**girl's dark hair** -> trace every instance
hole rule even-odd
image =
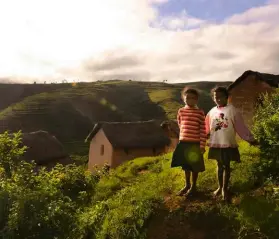
[[[226,87],[216,86],[218,87],[216,87],[211,90],[212,95],[212,97],[214,92],[218,92],[223,93],[226,97],[227,99],[229,97],[229,93]]]
[[[199,97],[199,93],[196,89],[187,87],[185,87],[182,92],[182,97],[186,95],[187,94],[193,94],[197,96],[198,97]]]

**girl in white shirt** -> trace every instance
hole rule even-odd
[[[222,193],[223,200],[228,200],[228,187],[230,176],[230,162],[233,161],[240,162],[240,156],[236,139],[236,131],[240,137],[254,146],[256,143],[254,137],[246,126],[242,117],[240,113],[232,104],[228,104],[228,100],[229,94],[225,87],[218,87],[212,90],[213,95],[213,99],[217,106],[213,107],[209,112],[206,117],[205,121],[206,127],[206,134],[210,137],[208,143],[209,148],[208,159],[213,159],[217,160],[217,176],[219,185],[218,189],[214,191],[214,197]]]

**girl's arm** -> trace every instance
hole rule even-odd
[[[248,128],[245,124],[244,120],[241,114],[238,110],[236,110],[234,118],[234,127],[239,136],[244,140],[248,142],[255,142],[255,140],[252,134]]]
[[[178,110],[177,117],[177,122],[180,129],[181,119],[180,114],[180,110]]]
[[[207,137],[208,139],[210,135],[210,118],[209,113],[208,113],[205,118],[205,129]]]
[[[204,151],[205,147],[207,137],[206,134],[205,117],[204,112],[202,110],[202,116],[200,124],[200,146]]]

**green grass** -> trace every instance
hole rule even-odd
[[[162,157],[152,158],[154,157],[139,158],[131,161],[125,164],[120,166],[116,169],[111,172],[108,176],[101,178],[97,188],[97,192],[94,200],[99,201],[97,200],[102,200],[116,193],[116,191],[120,190],[126,187],[133,186],[137,183],[145,182],[150,176],[153,180],[153,175],[159,175],[164,169],[164,175],[169,172],[168,169],[169,158],[172,156],[169,154]]]
[[[104,221],[98,228],[94,230],[88,229],[87,234],[95,234],[97,238],[145,238],[146,233],[145,228],[146,222],[157,207],[162,201],[162,195],[171,192],[173,189],[173,180],[175,176],[169,168],[169,154],[162,157],[152,158],[143,158],[132,161],[122,166],[111,172],[109,176],[101,178],[101,179],[97,187],[95,198],[94,196],[93,201],[98,203],[80,217],[84,219],[95,213],[91,210],[96,210],[96,205],[105,205],[102,212],[99,219]],[[81,224],[82,226],[85,222],[83,220]],[[87,224],[85,228],[89,228]]]
[[[203,233],[209,238],[278,238],[277,226],[278,218],[278,203],[274,200],[255,194],[255,178],[253,172],[255,164],[259,158],[259,152],[257,148],[248,146],[245,142],[240,142],[240,150],[243,161],[239,164],[232,164],[231,188],[235,194],[233,204],[229,205],[223,204],[219,201],[215,202],[210,198],[209,193],[218,186],[215,178],[216,165],[214,161],[205,159],[206,171],[200,174],[198,184],[200,191],[204,194],[201,198],[188,203],[180,197],[176,197],[175,193],[183,186],[184,178],[182,170],[170,168],[171,153],[164,156],[139,158],[122,165],[116,169],[111,171],[109,175],[102,177],[97,186],[96,194],[93,199],[92,206],[80,216],[79,230],[90,238],[171,238],[164,237],[164,233],[174,234],[172,238],[184,238],[179,233],[192,236],[196,233]]]

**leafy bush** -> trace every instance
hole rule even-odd
[[[253,132],[260,144],[261,154],[261,159],[258,165],[259,170],[260,174],[264,176],[264,180],[269,179],[273,181],[279,181],[279,162],[278,158],[279,150],[279,89],[274,94],[270,95],[263,95],[263,101],[262,106],[259,106],[254,117],[254,123]]]
[[[50,171],[43,168],[38,170],[33,163],[29,163],[19,160],[19,156],[23,154],[26,147],[20,147],[21,139],[20,132],[11,137],[7,133],[0,135],[0,170],[1,174],[0,179],[0,211],[1,215],[0,226],[0,238],[71,238],[71,234],[76,226],[78,215],[90,204],[95,191],[96,185],[99,179],[98,175],[93,176],[90,172],[86,171],[81,167],[73,165],[64,166],[58,165]]]

